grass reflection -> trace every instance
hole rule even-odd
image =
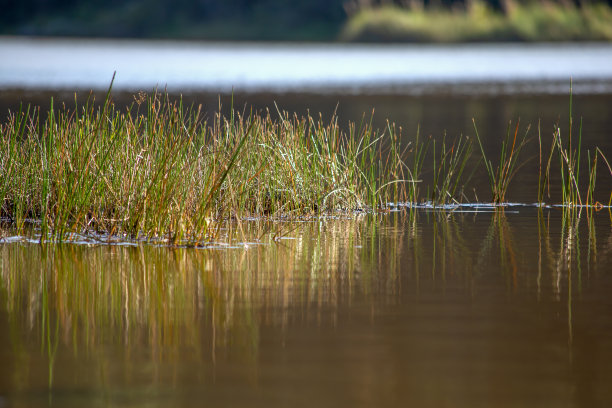
[[[110,345],[119,347],[124,358],[146,354],[155,362],[171,361],[187,350],[198,358],[214,364],[217,353],[230,354],[244,362],[254,361],[257,354],[259,325],[284,326],[298,319],[322,324],[333,323],[338,305],[358,296],[369,297],[380,290],[397,292],[393,277],[386,286],[377,265],[382,249],[377,243],[377,221],[353,219],[337,220],[330,219],[303,223],[288,236],[277,241],[263,237],[264,243],[253,242],[233,248],[201,250],[145,246],[104,246],[7,244],[0,246],[1,257],[0,264],[1,287],[7,292],[6,301],[14,347],[37,348],[49,359],[48,381],[52,384],[56,350],[69,348],[74,356],[86,359],[98,356],[104,382],[113,382],[103,367],[104,356]],[[255,222],[244,224],[242,234],[248,238],[267,228]],[[391,271],[397,271],[399,267],[391,262]],[[301,312],[290,314],[297,305]],[[23,363],[18,370],[25,370],[28,364]]]
[[[535,302],[553,301],[567,313],[569,343],[572,339],[572,305],[593,273],[609,268],[612,249],[612,233],[607,223],[594,220],[595,212],[581,222],[580,214],[530,208],[526,216],[498,210],[488,213],[425,211],[314,219],[281,227],[278,222],[260,220],[237,225],[225,232],[235,244],[223,249],[203,249],[112,245],[108,246],[11,244],[0,244],[0,293],[4,296],[14,358],[13,390],[26,383],[52,388],[81,372],[96,373],[93,382],[104,389],[118,381],[137,382],[143,375],[154,383],[181,382],[181,366],[197,360],[207,368],[198,376],[213,376],[219,361],[238,361],[247,374],[258,365],[262,328],[278,328],[282,334],[289,326],[337,327],[351,310],[369,310],[373,319],[384,309],[414,301],[428,293],[461,295],[473,300],[483,296],[532,296]],[[38,352],[48,366],[44,382],[31,374],[39,362]],[[69,358],[83,363],[84,367],[64,366]],[[528,218],[537,216],[537,224]]]

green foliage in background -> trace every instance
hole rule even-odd
[[[595,2],[491,0],[200,0],[89,0],[20,0],[1,5],[0,22],[0,35],[86,36],[90,37],[169,38],[216,40],[287,41],[407,41],[446,42],[469,41],[539,41],[612,40],[612,0]]]
[[[403,8],[396,6],[388,6],[360,9],[354,13],[342,32],[340,38],[346,41],[373,42],[465,42],[511,41],[531,42],[536,41],[612,41],[612,9],[605,4],[587,5],[580,7],[541,2],[519,3],[514,4],[505,11],[493,8],[490,3],[479,0],[472,0],[468,8],[460,10],[445,8],[428,9],[418,8]]]

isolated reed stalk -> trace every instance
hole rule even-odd
[[[596,151],[602,159],[606,165],[609,171],[611,178],[612,176],[612,167],[606,157],[601,150],[600,150],[597,146]],[[612,192],[611,190],[609,198],[608,203],[607,202],[608,207],[612,206]]]
[[[417,127],[416,136],[414,143],[412,143],[408,152],[411,153],[412,165],[410,168],[410,174],[413,180],[420,181],[421,175],[423,170],[423,166],[430,144],[430,139],[427,140],[427,143],[423,143],[420,138],[420,127]],[[409,185],[409,192],[408,201],[412,203],[417,203],[419,200],[419,184],[415,182]]]
[[[577,146],[575,147],[572,140],[573,120],[572,112],[573,106],[573,102],[572,81],[570,79],[569,116],[569,123],[567,144],[564,148],[559,126],[557,125],[553,134],[553,139],[559,155],[561,178],[562,201],[564,206],[569,207],[574,207],[583,205],[580,193],[579,184],[580,161],[581,157],[582,131],[582,121],[580,121],[579,133]]]
[[[541,126],[539,121],[538,123],[538,156],[539,160],[538,177],[538,206],[542,206],[544,203],[544,197],[546,192],[548,197],[550,196],[550,184],[549,180],[550,170],[550,166],[552,158],[552,151],[554,147],[554,142],[552,145],[550,151],[549,157],[546,164],[546,170],[544,170],[543,165],[543,150],[542,143]]]
[[[587,160],[589,167],[589,182],[585,204],[586,204],[587,208],[595,208],[595,201],[594,196],[595,192],[597,164],[597,153],[596,151],[592,160],[591,159],[591,155],[590,151],[587,151]]]
[[[570,135],[567,147],[563,147],[560,129],[557,127],[554,134],[554,139],[559,157],[559,162],[561,174],[561,181],[562,201],[565,206],[575,207],[583,205],[579,189],[580,151],[581,138],[580,137],[577,149],[574,149],[571,143],[571,137]]]

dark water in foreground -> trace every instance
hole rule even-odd
[[[113,246],[0,244],[0,406],[262,406],[269,406],[568,407],[610,406],[612,402],[612,217],[608,211],[564,222],[560,211],[517,208],[499,212],[469,213],[417,212],[415,217],[395,213],[380,215],[352,215],[342,219],[321,219],[283,226],[285,237],[276,244],[271,238],[283,224],[245,223],[244,240],[252,243],[228,249],[175,249],[146,246]]]

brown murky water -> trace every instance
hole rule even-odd
[[[282,226],[283,240],[273,241],[281,225],[250,222],[233,248],[176,249],[147,246],[38,245],[25,243],[0,244],[0,406],[110,406],[141,407],[164,406],[270,406],[565,407],[611,406],[612,397],[612,216],[606,209],[590,217],[564,219],[560,210],[517,207],[501,212],[429,212],[421,210],[413,214],[351,215],[341,219],[320,219]]]

